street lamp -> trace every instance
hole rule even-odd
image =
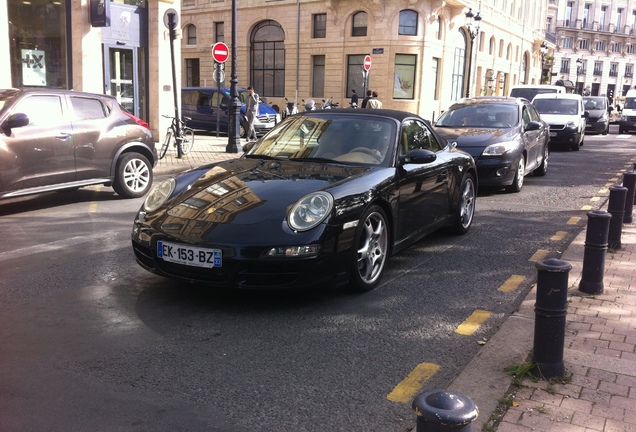
[[[579,93],[579,94],[583,94],[583,87],[584,83],[579,81],[579,77],[580,75],[584,75],[584,64],[583,59],[579,58],[576,60],[577,68],[577,86]]]
[[[237,0],[232,0],[232,45],[231,52],[232,56],[231,65],[232,69],[231,74],[230,98],[231,102],[230,113],[230,123],[228,129],[228,143],[226,146],[226,153],[237,153],[241,151],[240,140],[240,109],[241,103],[239,97],[237,85],[238,84],[237,63]]]
[[[480,27],[480,22],[482,18],[479,11],[476,15],[472,12],[472,8],[469,8],[469,11],[465,13],[466,19],[466,25],[470,39],[471,43],[470,44],[470,54],[468,57],[467,84],[466,89],[466,97],[469,97],[470,85],[470,81],[472,61],[472,57],[474,41],[475,37],[478,35]]]
[[[548,52],[548,47],[545,42],[542,42],[542,43],[540,47],[541,57],[541,83],[544,83],[546,80],[546,76],[545,61],[545,57]]]

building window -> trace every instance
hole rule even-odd
[[[195,59],[185,59],[186,67],[186,86],[191,87],[196,87],[200,86],[200,66],[199,59],[197,58]]]
[[[590,15],[591,5],[590,3],[586,3],[584,7],[582,24],[581,28],[583,29],[587,29],[589,24],[589,19]]]
[[[579,42],[579,49],[589,49],[589,39],[580,39]]]
[[[214,23],[215,37],[215,42],[224,42],[224,22],[216,22]]]
[[[68,42],[67,35],[71,32],[66,23],[68,1],[57,4],[42,1],[34,2],[10,1],[7,7],[6,0],[2,7],[8,10],[8,22],[12,24],[7,26],[10,50],[11,78],[13,87],[34,86],[41,86],[61,88],[70,88],[68,65],[69,59],[67,51]],[[7,72],[3,66],[3,74]]]
[[[562,58],[561,61],[560,73],[569,73],[570,65],[570,59],[566,58]]]
[[[626,64],[625,67],[625,74],[624,74],[626,78],[629,77],[629,78],[633,77],[633,64]]]
[[[186,31],[186,44],[189,45],[196,45],[197,43],[197,30],[195,25],[191,24],[187,26]]]
[[[417,36],[418,13],[412,10],[401,10],[399,17],[399,28],[398,35],[404,35]]]
[[[603,62],[601,61],[595,61],[594,64],[594,68],[593,75],[598,76],[602,75],[603,66]]]
[[[438,16],[436,23],[435,33],[436,39],[441,40],[442,38],[442,20],[440,16]]]
[[[623,8],[618,8],[616,18],[616,27],[614,31],[616,32],[620,32],[621,31],[622,19],[623,12]]]
[[[346,84],[345,89],[357,89],[364,88],[363,74],[364,68],[363,64],[366,56],[365,54],[355,54],[347,56],[347,80]],[[349,97],[348,93],[345,97]]]
[[[250,40],[251,44],[251,82],[255,89],[261,96],[284,97],[285,89],[285,48],[284,41],[285,37],[283,29],[276,21],[270,20],[266,20],[257,24],[252,32]]]
[[[599,18],[599,23],[598,30],[600,31],[604,31],[605,29],[605,19],[608,7],[606,6],[601,6],[601,10]]]
[[[489,55],[494,55],[495,45],[495,40],[494,36],[492,37],[491,37],[489,45]]]
[[[573,46],[573,38],[571,37],[564,37],[562,40],[562,45],[561,43],[562,48],[572,48]]]
[[[617,77],[618,75],[618,63],[612,62],[610,65],[609,76],[613,77]]]
[[[325,55],[313,55],[312,58],[312,90],[311,94],[315,97],[324,97],[325,71]]]
[[[366,12],[361,12],[354,13],[352,23],[352,36],[355,37],[367,36],[368,16]]]
[[[572,1],[568,1],[566,5],[565,20],[565,24],[566,28],[571,26],[572,18],[572,11],[574,6],[574,2]]]
[[[414,99],[414,82],[416,74],[416,55],[396,54],[395,59],[394,80],[393,99]]]
[[[621,51],[621,43],[619,42],[614,42],[610,44],[610,48],[611,52],[618,53],[622,52]]]
[[[547,17],[546,20],[546,32],[551,33],[552,31],[552,17]]]
[[[634,44],[627,44],[626,47],[626,53],[631,54],[636,54],[636,45]]]
[[[312,38],[326,38],[326,28],[327,18],[326,14],[314,14],[312,19],[313,23]]]
[[[600,51],[605,51],[606,47],[606,41],[597,41],[595,44],[595,50]]]

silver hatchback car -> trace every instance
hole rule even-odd
[[[128,198],[140,197],[146,193],[152,185],[153,169],[157,161],[155,143],[147,123],[124,110],[115,98],[104,95],[53,89],[0,89],[0,199],[57,190],[74,189],[89,185],[102,184],[112,187],[121,196]]]

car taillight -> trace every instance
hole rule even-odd
[[[122,110],[124,113],[125,114],[132,119],[138,124],[148,129],[150,129],[148,123],[141,119],[126,111],[127,110]]]

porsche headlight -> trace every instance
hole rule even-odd
[[[518,147],[518,143],[513,141],[508,142],[503,142],[490,145],[486,147],[482,153],[483,156],[500,156],[509,151],[511,151]]]
[[[291,228],[296,231],[306,231],[312,229],[323,221],[329,214],[333,207],[333,198],[331,194],[324,192],[314,192],[304,197],[295,204],[288,216],[288,223]]]
[[[148,194],[144,203],[144,207],[147,212],[151,212],[155,210],[161,206],[170,196],[174,190],[176,184],[175,180],[171,178],[163,181],[156,185]]]

